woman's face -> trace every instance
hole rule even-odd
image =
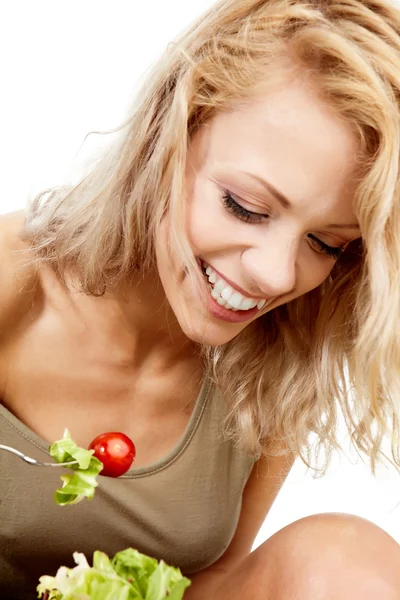
[[[349,125],[341,120],[315,93],[297,80],[279,90],[254,100],[232,112],[220,114],[200,129],[193,139],[188,154],[186,174],[187,235],[202,274],[202,284],[200,290],[187,276],[179,256],[161,249],[167,247],[168,221],[164,223],[157,242],[157,255],[159,274],[169,303],[184,333],[192,340],[211,345],[220,345],[232,339],[251,322],[267,312],[319,286],[329,275],[336,261],[348,243],[361,235],[351,204],[356,186],[357,143]]]

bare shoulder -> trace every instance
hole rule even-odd
[[[26,215],[24,211],[19,211],[0,216],[0,338],[24,316],[32,305],[35,296],[37,292],[38,280],[35,268],[29,261],[29,246],[22,240],[21,235]]]

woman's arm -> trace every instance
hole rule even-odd
[[[230,545],[222,557],[210,567],[192,577],[192,585],[185,594],[185,600],[211,600],[213,591],[220,583],[223,578],[242,560],[249,555],[255,539],[266,517],[294,462],[294,457],[283,456],[285,457],[262,458],[255,464],[244,491],[242,509],[237,529]]]

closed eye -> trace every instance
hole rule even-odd
[[[242,206],[233,196],[228,190],[224,189],[221,198],[223,204],[227,210],[242,221],[250,223],[259,223],[271,217],[269,213],[259,213],[250,211]],[[311,242],[310,244],[315,251],[326,256],[337,261],[344,252],[344,246],[336,247],[330,246],[312,234],[307,235]]]
[[[221,198],[223,204],[228,211],[241,220],[246,222],[253,223],[260,223],[266,219],[267,219],[271,216],[269,214],[253,212],[248,210],[241,205],[233,196],[229,191],[225,189],[222,194]]]
[[[344,246],[336,247],[330,246],[326,244],[312,234],[308,234],[307,238],[308,237],[311,241],[311,246],[318,252],[328,257],[333,259],[338,260],[344,251]]]

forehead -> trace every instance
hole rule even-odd
[[[334,203],[354,195],[356,180],[355,175],[357,167],[359,144],[350,124],[342,119],[312,88],[301,81],[296,80],[281,86],[275,90],[267,92],[214,117],[201,132],[197,141],[197,158],[206,168],[253,172],[266,179],[283,194],[296,203],[311,201]]]

